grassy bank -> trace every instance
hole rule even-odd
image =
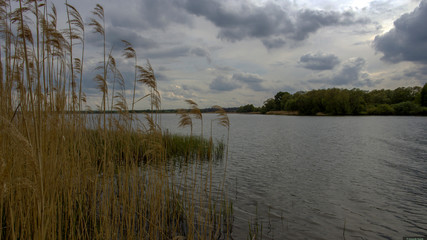
[[[231,206],[223,194],[223,185],[217,186],[212,182],[212,162],[223,154],[227,155],[226,144],[222,143],[215,144],[200,137],[186,137],[167,134],[162,131],[157,113],[160,109],[161,99],[153,69],[148,61],[142,66],[137,64],[137,55],[130,42],[124,41],[123,51],[118,54],[134,62],[135,74],[131,88],[127,88],[111,51],[107,52],[105,40],[104,12],[102,6],[96,5],[89,23],[85,23],[77,10],[66,2],[66,29],[58,29],[56,9],[53,5],[32,1],[19,1],[11,6],[9,1],[0,0],[1,49],[0,64],[0,239],[184,239],[209,239],[228,238],[231,230]],[[100,65],[96,69],[97,74],[95,78],[101,97],[96,116],[81,113],[87,106],[83,85],[84,81],[93,81],[84,78],[85,31],[87,26],[98,34],[103,45]],[[172,161],[204,162],[200,168],[188,167],[180,170],[179,178],[167,165]],[[134,112],[137,101],[148,101],[152,110],[139,120]],[[229,127],[225,113],[219,108],[219,124]],[[138,88],[146,88],[149,94],[141,97],[136,94]],[[192,118],[197,111],[196,103],[187,117]],[[110,114],[112,110],[117,111],[116,115]],[[188,121],[183,125],[192,125]]]

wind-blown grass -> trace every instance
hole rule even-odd
[[[184,239],[217,239],[230,237],[230,204],[212,182],[212,162],[223,153],[226,145],[194,136],[185,137],[168,134],[162,131],[156,112],[160,107],[160,97],[153,69],[148,61],[145,66],[137,66],[135,57],[135,84],[139,83],[149,91],[151,114],[144,115],[147,121],[144,125],[136,125],[138,118],[128,111],[125,82],[111,53],[107,55],[106,51],[104,13],[102,6],[96,5],[90,25],[103,37],[103,61],[96,78],[102,98],[99,109],[102,114],[90,116],[79,112],[87,102],[82,87],[84,56],[84,23],[77,10],[67,2],[68,29],[58,30],[55,6],[37,1],[19,1],[17,9],[13,9],[9,1],[0,0],[0,33],[1,37],[0,64],[0,239]],[[201,168],[187,168],[179,178],[167,166],[169,162],[179,160],[206,162]],[[73,58],[78,49],[73,50],[76,42],[81,42],[81,59]],[[105,112],[114,109],[119,111],[117,117]],[[132,95],[131,108],[146,96],[137,101]],[[112,84],[114,91],[108,91]]]
[[[217,140],[215,144],[210,140],[205,139],[195,136],[189,136],[174,134],[165,131],[161,136],[160,146],[166,156],[165,160],[170,161],[183,160],[188,162],[191,161],[205,161],[220,160],[224,157],[225,143]],[[150,143],[153,135],[131,131],[127,133],[119,130],[110,130],[107,134],[110,139],[109,142],[112,156],[110,157],[118,164],[123,164],[127,161],[131,161],[137,164],[144,164],[150,162],[150,156],[146,154],[150,153]],[[87,139],[87,143],[97,155],[102,154],[104,142],[102,134],[97,130],[86,129],[81,132]]]
[[[211,140],[207,140],[199,137],[193,136],[185,136],[167,133],[163,135],[163,142],[169,158],[173,159],[177,158],[182,159],[189,161],[196,159],[199,161],[204,160],[208,161],[221,159],[224,157],[225,143],[219,141],[213,144]]]

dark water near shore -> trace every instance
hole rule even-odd
[[[401,239],[406,236],[427,236],[427,117],[315,117],[248,115],[230,114],[230,134],[229,157],[226,171],[228,196],[233,201],[234,211],[233,239],[246,239],[249,231],[249,223],[258,223],[264,239]],[[173,132],[189,134],[189,129],[177,128],[179,118],[173,114],[162,114],[162,126]],[[204,136],[210,136],[210,120],[216,117],[212,114],[206,114],[204,122]],[[213,128],[213,136],[226,140],[226,130],[215,124]],[[215,167],[215,174],[220,180],[223,176],[225,161]],[[194,134],[200,134],[200,123],[195,121]]]

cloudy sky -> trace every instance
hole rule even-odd
[[[128,97],[131,97],[132,79],[132,61],[121,59],[123,46],[121,38],[131,42],[135,48],[140,62],[148,58],[155,69],[164,109],[185,107],[184,99],[192,99],[202,107],[217,105],[229,107],[251,104],[261,106],[265,100],[279,91],[293,92],[324,88],[392,89],[403,86],[420,86],[427,82],[427,0],[293,0],[128,0],[124,1],[104,0],[101,3],[105,10],[107,47],[112,47],[121,71],[127,77]],[[86,37],[87,59],[85,63],[88,76],[92,74],[102,51],[100,36],[90,32],[90,27],[86,25]],[[68,1],[79,10],[87,23],[92,16],[90,12],[98,2],[84,0]],[[91,101],[90,105],[95,106],[98,94],[93,81],[89,79],[85,84],[85,89]],[[63,1],[54,1],[60,15],[64,10]],[[141,101],[136,108],[145,109],[148,105]],[[146,90],[141,86],[137,92],[141,97]]]

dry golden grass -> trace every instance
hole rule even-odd
[[[128,110],[124,81],[112,56],[106,53],[105,43],[104,12],[102,6],[96,5],[90,24],[103,38],[103,63],[97,70],[101,71],[95,79],[103,97],[99,109],[102,114],[88,115],[82,113],[85,97],[82,87],[84,59],[84,23],[77,10],[71,4],[66,3],[68,28],[63,31],[57,29],[56,8],[36,1],[19,1],[19,7],[12,10],[8,0],[0,0],[0,31],[1,36],[0,75],[0,239],[209,239],[228,238],[230,234],[231,206],[221,191],[213,190],[217,187],[212,180],[212,167],[213,153],[212,141],[199,141],[203,147],[196,146],[194,139],[176,140],[162,133],[156,112],[160,107],[160,97],[153,70],[149,62],[144,66],[137,66],[136,53],[127,41],[125,47],[125,57],[135,58],[135,84],[141,84],[148,88],[152,113],[145,116],[146,120],[141,121]],[[167,163],[173,155],[170,150],[180,141],[193,147],[194,152],[187,154],[192,158],[204,158],[209,164],[189,165],[179,175]],[[192,107],[191,113],[203,122],[195,102],[188,102]],[[145,96],[136,101],[135,90],[130,107],[133,111],[136,102],[142,100]],[[222,112],[220,123],[229,128],[225,116]],[[74,50],[73,39],[81,42],[80,48]],[[120,113],[114,116],[105,112],[114,109]],[[73,58],[78,49],[82,51],[80,58]],[[107,89],[112,85],[113,91]]]

